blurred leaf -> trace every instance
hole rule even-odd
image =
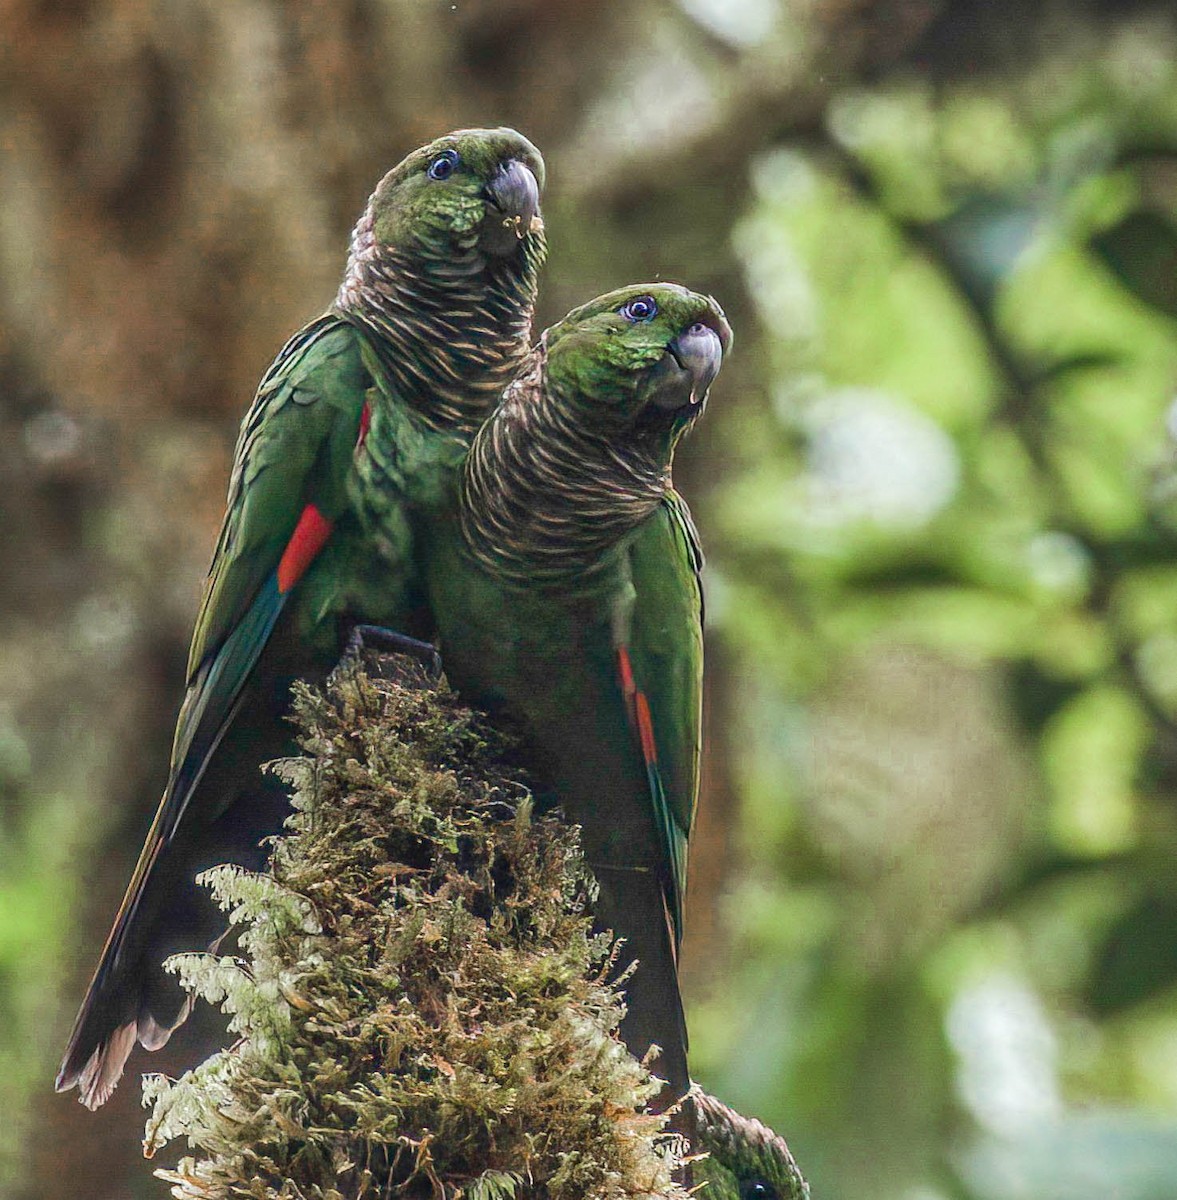
[[[1060,383],[1072,374],[1094,370],[1109,369],[1122,365],[1124,356],[1120,351],[1095,349],[1091,351],[1071,354],[1048,366],[1034,372],[1030,382],[1033,387],[1038,388]]]
[[[1161,566],[1143,567],[1123,572],[1116,581],[1113,590],[1113,610],[1119,623],[1135,637],[1142,638],[1159,632],[1177,630],[1177,565],[1166,564]]]
[[[1122,689],[1099,684],[1079,694],[1048,722],[1043,738],[1044,765],[1053,796],[1051,819],[1055,838],[1062,847],[1078,854],[1102,855],[1127,848],[1137,836],[1137,806],[1134,783],[1148,735],[1148,722],[1134,698]]]
[[[1039,232],[1044,217],[1040,208],[1026,201],[1000,195],[976,195],[966,200],[949,218],[924,227],[923,233],[940,252],[952,270],[958,287],[980,308],[987,310]]]
[[[900,588],[880,593],[863,593],[855,602],[826,617],[827,626],[846,642],[871,639],[887,628],[896,639],[942,648],[964,649],[980,657],[1016,656],[1024,652],[1032,640],[1035,613],[1031,606],[982,588]]]
[[[1177,983],[1177,896],[1150,894],[1119,918],[1107,932],[1086,989],[1085,1001],[1098,1016],[1108,1017],[1147,1000]]]
[[[863,387],[907,401],[949,430],[977,426],[992,406],[993,371],[965,303],[937,265],[912,247],[909,239],[881,210],[852,196],[838,177],[797,167],[796,156],[773,155],[764,174],[774,180],[762,203],[738,229],[737,247],[746,265],[754,299],[772,333],[767,347],[771,364],[783,380],[794,376],[800,365],[820,371],[830,387]]]
[[[1058,428],[1049,449],[1051,462],[1058,479],[1065,487],[1067,501],[1086,527],[1102,537],[1111,538],[1121,537],[1139,524],[1145,513],[1144,499],[1137,481],[1133,480],[1113,435],[1101,436],[1098,426],[1079,426],[1077,421],[1067,420],[1072,428]]]
[[[1177,316],[1177,227],[1166,216],[1151,210],[1133,212],[1117,224],[1092,238],[1090,245],[1095,252],[1124,285],[1140,299],[1171,316]]]

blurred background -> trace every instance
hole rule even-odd
[[[549,167],[543,324],[594,293],[643,277],[670,277],[717,295],[737,330],[736,352],[676,470],[708,548],[708,749],[685,966],[695,1076],[787,1135],[820,1200],[1171,1200],[1177,1193],[1177,487],[1169,408],[1177,382],[1177,16],[1172,5],[1070,0],[237,0],[0,0],[0,1194],[18,1199],[163,1196],[137,1148],[143,1120],[133,1075],[97,1115],[50,1091],[63,1039],[161,790],[192,618],[220,516],[236,425],[260,375],[288,334],[332,300],[351,225],[381,173],[416,144],[460,124],[514,124],[541,145]],[[180,1071],[217,1037],[207,1013],[141,1067]]]

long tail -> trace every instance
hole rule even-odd
[[[133,982],[138,956],[128,938],[148,881],[166,843],[158,835],[158,825],[165,809],[161,805],[74,1023],[54,1086],[59,1093],[78,1086],[81,1102],[92,1110],[104,1104],[117,1085],[136,1040],[149,1049],[159,1049],[187,1015],[188,1005],[183,1002],[173,1022],[165,1025],[143,1008],[140,990]]]
[[[56,1083],[58,1092],[78,1086],[82,1103],[93,1109],[104,1103],[115,1088],[136,1040],[148,1050],[159,1049],[189,1012],[172,980],[158,974],[159,963],[171,952],[206,947],[216,933],[205,928],[208,904],[191,880],[201,865],[196,853],[199,829],[214,830],[215,818],[190,815],[189,805],[225,735],[238,714],[249,677],[285,605],[289,587],[283,590],[281,564],[261,589],[222,647],[202,664],[187,691],[178,722],[173,773],[149,831],[143,849],[73,1027]],[[191,928],[192,935],[163,947],[153,945],[151,924],[162,912],[173,931]],[[177,830],[184,824],[185,852],[175,853]],[[260,827],[259,836],[279,831],[281,816],[271,828]],[[145,912],[145,895],[151,889],[153,914]]]
[[[655,1074],[667,1082],[653,1107],[661,1112],[686,1095],[691,1085],[687,1065],[687,1030],[678,981],[676,938],[664,884],[654,872],[640,869],[616,868],[592,864],[600,889],[595,922],[602,929],[625,930],[625,940],[618,961],[624,966],[637,960],[637,968],[625,983],[627,1014],[621,1025],[621,1034],[630,1052],[641,1059],[652,1045],[659,1046],[659,1055],[652,1065]]]
[[[190,1000],[182,1004],[174,1022],[167,1026],[161,1025],[148,1011],[110,1029],[111,1016],[96,1006],[84,1005],[80,1013],[55,1084],[56,1091],[63,1092],[77,1085],[81,1103],[93,1111],[109,1099],[124,1071],[126,1062],[136,1042],[149,1050],[157,1050],[165,1044],[174,1030],[188,1017]]]

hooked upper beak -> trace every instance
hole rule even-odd
[[[719,334],[705,322],[697,321],[667,345],[667,353],[671,355],[678,367],[689,376],[689,394],[685,398],[680,391],[666,407],[679,407],[685,404],[698,405],[705,399],[709,388],[719,372],[722,362],[724,347]],[[667,402],[672,399],[671,393],[666,393]],[[688,380],[683,380],[684,386]]]
[[[490,253],[506,255],[512,252],[520,240],[530,232],[539,220],[540,189],[536,177],[529,167],[517,159],[510,159],[503,163],[486,188],[486,196],[493,210],[488,213],[484,228],[483,244]]]

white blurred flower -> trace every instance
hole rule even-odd
[[[1026,546],[1026,561],[1029,574],[1033,582],[1044,591],[1074,597],[1081,596],[1088,589],[1092,567],[1090,557],[1082,543],[1072,535],[1057,531],[1047,531],[1034,536]]]
[[[812,199],[818,187],[820,177],[811,160],[800,151],[783,148],[768,151],[756,157],[751,164],[751,180],[754,192],[761,201],[781,204],[787,207],[799,205]]]
[[[915,530],[928,523],[952,501],[960,481],[960,464],[952,438],[925,414],[882,393],[860,388],[847,388],[825,394],[806,408],[799,420],[809,439],[807,497],[810,518],[818,523],[838,525],[865,520],[897,530]]]
[[[772,32],[780,15],[779,0],[679,0],[680,7],[692,18],[720,38],[737,47],[750,47],[764,42]]]
[[[1023,1134],[1027,1123],[1062,1116],[1063,1106],[1058,1083],[1058,1044],[1039,999],[1024,981],[1010,975],[996,974],[962,990],[953,1001],[946,1018],[946,1031],[958,1058],[957,1085],[962,1100],[979,1123],[994,1133],[1005,1135]]]
[[[921,148],[933,146],[937,133],[936,122],[932,107],[933,98],[930,88],[909,86],[895,91],[856,89],[849,89],[836,96],[831,103],[827,118],[830,131],[839,143],[851,150],[868,149],[877,145],[904,146],[910,154],[913,146]]]

